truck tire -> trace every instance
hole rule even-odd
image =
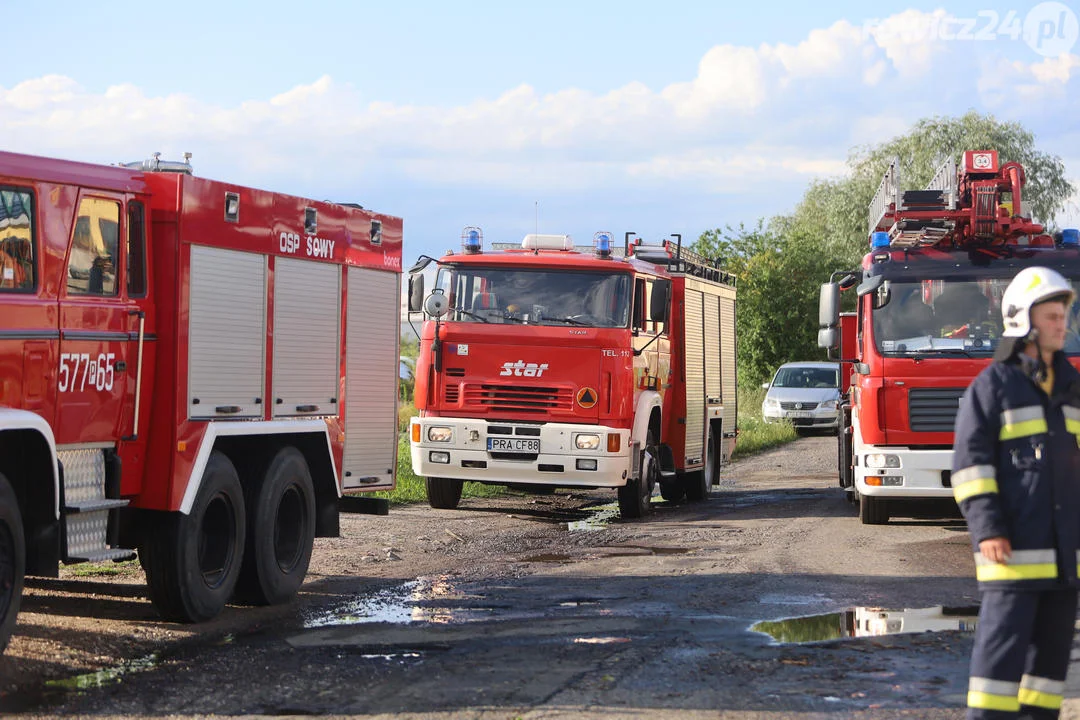
[[[684,476],[686,499],[693,502],[707,501],[717,473],[716,466],[717,450],[715,434],[710,426],[706,442],[704,464],[701,470],[689,473]]]
[[[618,502],[621,518],[626,519],[637,519],[645,517],[651,510],[651,496],[653,488],[659,480],[659,454],[655,445],[655,436],[654,431],[650,429],[647,434],[645,447],[642,451],[641,465],[642,471],[636,479],[629,479],[626,484],[618,489]],[[653,459],[647,474],[645,470],[645,457],[646,453],[650,454]]]
[[[665,482],[661,480],[660,485],[660,493],[662,498],[666,501],[672,503],[680,502],[686,496],[686,487],[681,478]]]
[[[889,511],[887,503],[885,499],[859,494],[859,515],[861,523],[867,525],[883,525],[888,523],[889,519]]]
[[[239,575],[244,552],[246,526],[243,490],[235,468],[224,454],[213,451],[203,474],[201,485],[189,515],[178,512],[166,513],[160,521],[148,522],[139,551],[146,571],[151,601],[164,619],[185,623],[202,622],[217,616],[232,597]]]
[[[4,475],[0,473],[0,654],[5,650],[15,626],[20,606],[25,570],[25,541],[21,516],[16,496],[10,484]]]
[[[292,446],[280,450],[272,460],[259,486],[245,499],[249,512],[244,557],[236,591],[237,600],[256,605],[274,605],[290,600],[302,584],[310,563],[315,533],[315,498],[311,474],[303,454]]]
[[[426,492],[430,507],[438,509],[454,509],[458,507],[462,495],[463,481],[459,479],[428,477],[425,481]]]

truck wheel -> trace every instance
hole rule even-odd
[[[883,525],[888,523],[889,519],[889,512],[886,500],[861,494],[859,496],[859,514],[861,523],[868,525]]]
[[[211,454],[202,478],[202,484],[189,514],[167,513],[161,521],[148,523],[140,550],[146,571],[151,601],[164,619],[180,622],[201,622],[217,616],[233,594],[240,571],[245,541],[245,511],[242,487],[234,467],[225,455],[216,451]]]
[[[438,509],[453,509],[458,507],[462,495],[463,481],[459,479],[428,477],[425,481],[426,492],[430,507]]]
[[[651,511],[651,496],[653,488],[659,480],[659,454],[655,445],[655,436],[653,430],[648,430],[645,447],[642,451],[641,465],[642,470],[638,478],[628,480],[626,484],[618,489],[618,502],[621,518],[626,519],[636,519],[644,517]],[[646,453],[654,459],[649,464],[649,471],[645,471],[645,463]]]
[[[660,493],[662,498],[666,501],[672,503],[676,503],[682,500],[686,493],[685,485],[679,480],[666,482],[660,481]]]
[[[279,451],[271,462],[254,497],[248,497],[250,511],[244,558],[236,591],[238,600],[257,605],[273,605],[285,602],[293,597],[305,578],[312,552],[315,530],[315,497],[311,475],[305,457],[295,447],[286,447]]]
[[[25,568],[25,541],[21,516],[16,496],[10,484],[4,475],[0,473],[0,652],[4,651],[12,634],[20,607]]]
[[[686,474],[684,478],[686,495],[687,499],[692,502],[697,502],[707,500],[716,476],[716,462],[717,452],[715,434],[710,427],[706,443],[704,463],[702,470]]]

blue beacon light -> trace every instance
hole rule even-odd
[[[482,232],[479,227],[472,226],[468,226],[463,229],[462,236],[462,248],[465,254],[477,254],[481,252],[482,248]]]
[[[608,232],[597,232],[594,236],[594,245],[596,253],[599,257],[608,257],[611,255],[612,241],[612,235]]]
[[[873,249],[888,248],[890,247],[890,242],[889,233],[885,231],[877,231],[871,234],[871,246]]]
[[[1075,247],[1080,246],[1080,229],[1072,228],[1062,229],[1061,242],[1062,246]]]

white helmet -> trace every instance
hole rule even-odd
[[[1030,309],[1040,302],[1059,297],[1071,304],[1075,298],[1075,293],[1069,282],[1060,273],[1048,268],[1036,266],[1023,269],[1014,278],[1003,293],[1001,306],[1004,324],[1003,337],[1025,338],[1031,330]]]

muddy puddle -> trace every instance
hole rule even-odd
[[[756,622],[749,630],[770,636],[775,643],[801,643],[818,642],[848,638],[870,637],[911,633],[953,631],[973,633],[977,624],[978,607],[936,607],[895,610],[874,607],[856,607],[832,613],[785,618]]]
[[[304,619],[304,628],[313,628],[371,623],[403,624],[418,623],[446,624],[487,619],[506,609],[501,606],[488,606],[471,604],[483,597],[461,593],[445,576],[419,578],[365,594],[328,610],[312,614]]]
[[[604,505],[588,508],[589,516],[583,519],[566,523],[569,532],[597,531],[606,529],[611,523],[619,519],[619,510],[617,502]]]

